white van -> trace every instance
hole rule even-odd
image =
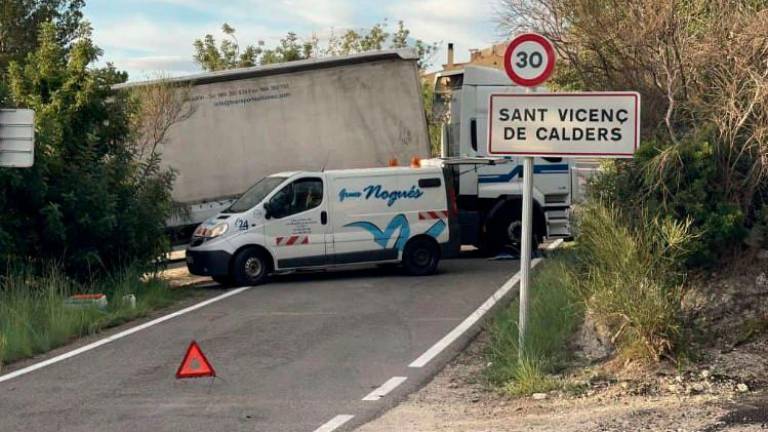
[[[391,167],[384,168],[282,173],[263,178],[247,191],[226,211],[206,221],[198,227],[186,252],[188,269],[192,274],[210,276],[223,284],[252,285],[263,283],[271,273],[301,269],[319,269],[361,263],[401,263],[408,274],[423,275],[434,273],[441,257],[457,253],[460,245],[454,189],[449,172],[437,167],[411,168]]]

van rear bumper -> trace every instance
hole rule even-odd
[[[186,254],[186,262],[188,270],[191,274],[202,276],[226,276],[229,272],[229,264],[231,257],[230,253],[223,251],[194,251],[187,249]]]

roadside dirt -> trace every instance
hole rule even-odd
[[[179,263],[178,262],[172,264],[165,270],[160,273],[160,277],[167,280],[171,287],[176,288],[203,285],[213,283],[210,278],[206,277],[192,275],[188,271],[185,264],[183,262]]]
[[[360,428],[361,432],[405,431],[486,432],[539,431],[749,431],[768,430],[768,252],[762,256],[747,256],[740,260],[734,260],[719,273],[702,274],[689,282],[682,309],[695,330],[691,340],[694,356],[685,366],[677,367],[665,361],[651,368],[622,362],[612,357],[612,351],[594,334],[587,338],[576,334],[573,347],[575,364],[566,376],[568,392],[558,391],[526,397],[513,397],[491,389],[483,380],[487,339],[484,332],[427,385],[378,419]],[[583,343],[591,338],[593,343]]]
[[[532,397],[512,397],[490,390],[482,381],[482,370],[485,366],[483,352],[486,345],[485,335],[481,334],[466,350],[455,359],[427,385],[378,419],[361,427],[360,432],[408,431],[419,432],[435,431],[450,432],[573,431],[755,431],[768,429],[768,394],[761,392],[742,394],[728,381],[704,380],[710,384],[691,384],[689,379],[672,377],[672,381],[683,381],[676,385],[681,388],[691,387],[690,391],[673,392],[669,389],[655,390],[633,382],[595,379],[577,396],[555,392],[547,394],[545,399],[537,400]],[[659,383],[669,378],[661,377]]]

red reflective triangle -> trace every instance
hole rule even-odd
[[[196,341],[193,340],[189,346],[176,374],[176,379],[202,377],[208,376],[215,377],[216,375],[214,368],[204,355]]]

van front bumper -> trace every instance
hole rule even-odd
[[[188,270],[191,274],[202,276],[226,276],[229,272],[229,264],[231,257],[230,253],[223,251],[197,251],[186,249],[186,262]]]

